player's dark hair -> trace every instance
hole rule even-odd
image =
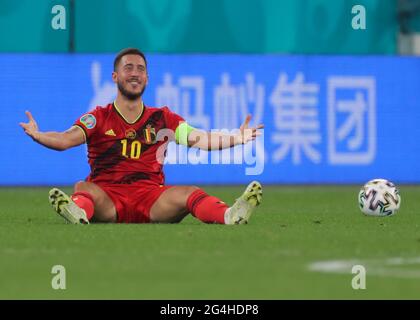
[[[116,71],[118,65],[123,56],[130,54],[138,55],[142,57],[144,60],[147,68],[147,61],[145,56],[143,52],[136,48],[125,48],[118,53],[114,60],[114,71]]]

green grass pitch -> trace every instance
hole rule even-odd
[[[206,225],[189,216],[179,224],[155,225],[100,224],[85,226],[68,225],[48,206],[48,188],[0,188],[0,299],[420,299],[420,186],[400,186],[402,200],[401,209],[395,216],[383,218],[367,217],[360,212],[357,205],[358,186],[265,186],[262,203],[248,225],[238,226]],[[244,187],[203,187],[206,191],[231,204]],[[366,270],[366,289],[353,290],[351,266],[356,264],[362,264]],[[54,276],[51,272],[53,265],[64,265],[66,272],[66,290],[54,290],[50,284]],[[318,265],[322,269],[312,270]]]

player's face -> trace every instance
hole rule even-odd
[[[113,80],[117,83],[118,89],[122,95],[130,100],[134,100],[142,96],[143,93],[147,84],[147,71],[145,62],[143,58],[138,55],[130,54],[122,57],[120,62],[117,68],[117,71],[113,73]]]

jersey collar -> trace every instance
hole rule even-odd
[[[119,109],[116,103],[116,101],[114,101],[113,104],[113,106],[118,115],[127,123],[129,124],[133,124],[137,122],[141,117],[144,111],[145,107],[143,102],[142,100],[141,110],[139,114],[133,122],[131,122],[127,120]]]

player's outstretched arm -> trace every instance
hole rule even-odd
[[[189,134],[188,139],[188,144],[190,147],[194,147],[206,150],[219,150],[232,147],[241,144],[245,144],[256,139],[256,137],[262,134],[261,130],[265,126],[262,124],[260,124],[256,127],[249,127],[249,123],[251,119],[251,115],[248,115],[243,123],[239,129],[237,133],[209,132],[204,131],[195,129]]]
[[[26,123],[22,122],[18,124],[24,129],[25,133],[29,136],[35,141],[51,149],[62,151],[67,149],[85,143],[85,138],[83,133],[80,128],[73,127],[68,130],[64,132],[40,132],[37,124],[31,113],[27,111],[24,113],[27,115],[29,122]]]

